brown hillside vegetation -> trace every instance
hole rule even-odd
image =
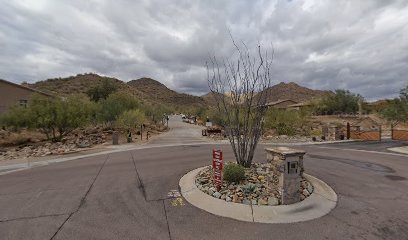
[[[329,91],[319,90],[315,90],[304,87],[292,82],[286,83],[282,82],[269,88],[267,91],[269,91],[269,98],[267,102],[274,102],[280,100],[284,100],[289,99],[298,102],[305,102],[310,101],[315,99],[319,99],[325,96],[333,94],[333,92]],[[213,93],[209,92],[201,97],[206,101],[208,105],[215,106],[215,101]]]
[[[79,74],[75,76],[71,76],[66,78],[59,78],[49,79],[42,81],[37,82],[33,84],[29,84],[29,87],[51,93],[56,93],[60,95],[66,95],[82,93],[86,93],[91,87],[96,85],[102,83],[103,80],[107,80],[111,82],[118,87],[118,90],[127,92],[132,94],[139,98],[139,97],[143,97],[140,93],[136,92],[129,86],[124,82],[118,79],[109,77],[101,76],[96,74],[90,73],[88,74]]]
[[[214,93],[210,92],[206,94],[201,96],[207,104],[207,105],[212,106],[216,106],[217,103],[216,102],[215,98]],[[219,95],[221,95],[220,93]]]
[[[178,93],[168,88],[163,84],[157,81],[150,78],[141,78],[141,79],[129,81],[127,84],[138,91],[142,92],[146,98],[153,102],[156,102],[165,104],[169,104],[175,106],[191,106],[198,107],[205,106],[206,102],[200,97],[182,93]]]
[[[303,102],[321,98],[328,95],[333,94],[333,92],[329,91],[318,90],[314,90],[304,87],[292,82],[286,83],[282,82],[269,88],[267,91],[269,91],[269,97],[268,102],[274,102],[280,100],[288,99],[293,100],[297,102]]]
[[[215,106],[215,101],[211,92],[200,97],[174,91],[168,88],[163,84],[151,78],[143,78],[126,82],[120,80],[115,78],[97,75],[89,72],[89,74],[80,74],[65,78],[55,78],[37,82],[33,84],[28,84],[29,87],[46,92],[61,95],[67,95],[79,93],[86,93],[91,87],[101,83],[104,79],[110,81],[116,85],[119,91],[126,92],[136,97],[139,101],[151,103],[156,103],[174,107],[194,107]],[[301,86],[292,82],[290,83],[280,83],[269,88],[270,94],[269,102],[286,99],[290,99],[299,102],[307,101],[319,98],[329,94],[334,94],[330,91],[314,90]]]
[[[91,87],[101,83],[104,79],[112,82],[117,86],[119,91],[126,92],[136,97],[139,101],[151,103],[157,103],[169,106],[202,106],[206,105],[205,101],[202,98],[182,93],[178,93],[169,89],[164,85],[157,81],[149,78],[142,78],[137,80],[133,80],[127,83],[115,78],[101,76],[92,73],[88,74],[78,74],[78,75],[65,78],[55,78],[37,82],[33,84],[29,84],[29,87],[51,93],[61,95],[67,95],[81,93],[86,93]]]

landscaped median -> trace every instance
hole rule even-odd
[[[303,173],[303,177],[313,186],[313,191],[311,195],[300,202],[288,205],[269,206],[265,205],[246,204],[230,202],[210,196],[199,189],[196,185],[196,176],[209,167],[203,167],[191,171],[182,177],[179,183],[182,195],[189,203],[201,209],[216,215],[249,222],[270,223],[289,223],[305,221],[321,217],[325,215],[335,208],[337,201],[337,195],[326,183],[312,176]]]

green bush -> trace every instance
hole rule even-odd
[[[117,118],[116,123],[117,126],[120,127],[128,129],[132,129],[137,127],[144,123],[145,121],[145,116],[143,112],[138,109],[134,110],[129,110],[125,112],[124,112]]]
[[[98,102],[100,100],[105,99],[111,94],[117,91],[118,88],[114,81],[106,79],[103,79],[101,83],[93,86],[86,92],[89,97],[92,101]]]
[[[160,104],[153,104],[147,103],[143,105],[142,104],[142,109],[148,119],[152,122],[156,124],[164,119],[165,116],[174,111],[173,109],[167,106]]]
[[[363,101],[364,101],[363,97],[357,94],[352,93],[348,90],[336,89],[334,95],[330,95],[322,99],[320,103],[316,107],[315,112],[321,114],[325,114],[348,113],[357,113],[359,110],[359,102],[361,102],[363,109]]]
[[[274,129],[278,135],[295,135],[300,129],[306,125],[308,117],[310,113],[306,111],[285,110],[281,109],[272,108],[267,111],[265,118],[265,128]]]
[[[18,106],[12,108],[2,117],[2,121],[6,126],[10,126],[18,128],[25,127],[39,130],[47,136],[47,139],[59,140],[66,135],[71,132],[76,128],[84,126],[90,121],[92,108],[92,103],[85,96],[75,95],[62,99],[63,98],[53,98],[37,95],[33,95],[27,108],[18,107]]]
[[[228,163],[224,168],[223,175],[225,180],[229,182],[240,182],[240,181],[245,179],[245,170],[243,166],[233,163]]]
[[[382,116],[384,117],[394,125],[398,124],[400,122],[408,122],[408,85],[407,87],[400,90],[400,97],[392,100],[388,100],[387,103],[387,107],[383,110],[381,112]]]
[[[104,100],[100,100],[98,103],[100,106],[97,113],[99,121],[107,124],[112,126],[116,119],[124,112],[128,110],[137,109],[140,105],[138,101],[131,95],[126,93],[118,92],[110,95]]]

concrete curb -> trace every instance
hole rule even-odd
[[[152,144],[144,144],[130,147],[128,146],[119,147],[109,146],[107,150],[95,153],[91,153],[85,154],[79,156],[75,156],[59,155],[62,156],[52,159],[36,161],[24,162],[26,163],[8,164],[0,165],[0,175],[4,175],[10,173],[29,169],[34,167],[43,166],[54,163],[62,162],[81,159],[89,157],[97,156],[114,153],[130,151],[136,150],[140,150],[153,148],[174,147],[180,146],[203,145],[210,145],[210,143],[202,142],[204,143],[176,144],[162,144],[158,145]]]
[[[307,221],[321,217],[327,214],[337,206],[337,196],[331,187],[322,181],[310,175],[304,174],[304,176],[314,187],[314,192],[307,198],[303,201],[298,203],[289,205],[269,206],[247,205],[235,203],[227,202],[223,200],[214,198],[204,193],[197,188],[195,184],[195,177],[205,166],[191,171],[181,178],[179,184],[182,196],[191,204],[196,207],[215,215],[248,222],[267,223],[291,223]]]
[[[405,147],[400,147],[388,148],[387,150],[395,152],[404,154],[408,154],[408,146],[403,146]]]

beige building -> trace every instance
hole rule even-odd
[[[294,104],[297,104],[298,102],[288,99],[283,99],[285,100],[280,100],[273,102],[266,103],[265,106],[269,108],[271,107],[281,109],[286,109],[290,106]]]
[[[0,79],[0,114],[6,111],[10,107],[15,105],[19,105],[24,107],[27,106],[29,100],[33,93],[35,93],[46,96],[51,97],[53,96],[37,90],[36,90],[17,84]]]

